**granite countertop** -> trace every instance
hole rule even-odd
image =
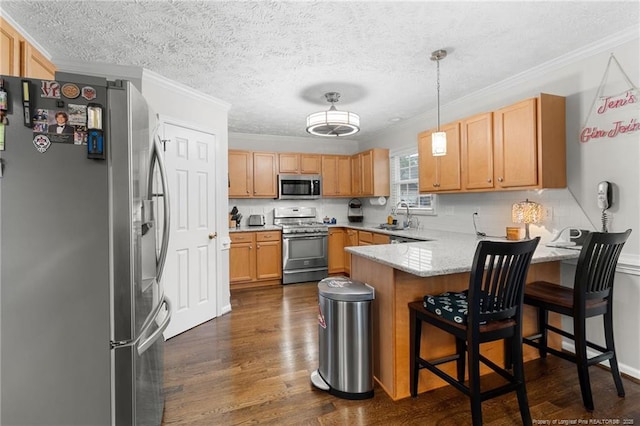
[[[282,229],[279,225],[267,224],[262,226],[253,226],[243,225],[239,227],[229,228],[229,233],[242,232],[247,232],[270,231],[281,231]]]
[[[406,272],[421,277],[425,277],[466,272],[470,271],[478,240],[476,235],[425,229],[423,230],[415,230],[393,232],[397,235],[405,235],[412,238],[421,238],[431,240],[411,243],[344,247],[347,252]],[[532,263],[578,259],[579,250],[547,247],[543,244],[539,244],[532,259]],[[487,238],[496,241],[507,241],[500,238]],[[402,232],[406,234],[398,234]]]

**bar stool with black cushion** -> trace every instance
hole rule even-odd
[[[460,293],[446,293],[434,296],[426,294],[423,301],[409,302],[410,318],[410,392],[413,397],[417,397],[419,370],[425,368],[470,397],[473,425],[482,425],[481,402],[509,392],[516,391],[523,424],[530,425],[531,421],[525,385],[522,351],[522,320],[523,294],[530,262],[540,238],[531,240],[512,242],[480,241],[476,249],[470,274],[468,290]],[[451,356],[429,361],[420,356],[422,325],[423,321],[455,336],[457,352]],[[513,373],[503,369],[480,353],[480,344],[504,339],[513,365]],[[506,384],[490,390],[480,391],[480,361],[507,380]],[[438,365],[454,361],[457,363],[456,378],[445,373]],[[468,387],[465,383],[465,354],[468,359]]]
[[[611,373],[619,396],[623,398],[625,394],[618,366],[613,337],[613,286],[616,267],[621,250],[631,232],[630,229],[621,233],[590,233],[583,244],[577,264],[573,288],[564,287],[557,284],[541,281],[529,284],[525,291],[524,303],[536,307],[538,311],[538,334],[523,338],[524,343],[538,348],[540,356],[544,358],[550,353],[575,363],[577,367],[584,407],[592,411],[594,407],[589,376],[588,367],[609,359]],[[586,339],[586,318],[603,315],[605,348]],[[549,330],[574,341],[575,354],[548,347],[547,336]],[[573,318],[573,334],[548,324],[548,311],[559,313]],[[587,347],[597,350],[601,354],[588,358]]]

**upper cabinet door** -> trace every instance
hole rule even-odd
[[[25,39],[25,38],[3,19],[0,17],[0,74],[14,76],[44,79],[50,80],[54,79],[56,68],[50,61],[29,43]]]
[[[321,174],[321,154],[300,154],[300,174]]]
[[[2,18],[0,16],[0,74],[11,76],[20,76],[20,43],[22,39],[21,35]]]
[[[253,194],[255,197],[276,198],[278,190],[277,188],[276,167],[276,154],[269,152],[253,152]]]
[[[231,150],[228,152],[229,194],[229,198],[244,198],[252,196],[253,192],[253,170],[252,153],[247,151],[235,151]]]
[[[337,196],[352,196],[352,181],[351,160],[350,156],[337,156]]]
[[[432,156],[431,139],[432,131],[426,131],[419,133],[418,138],[419,179],[419,193],[427,193],[437,191],[438,178],[437,177],[437,157]]]
[[[278,168],[280,174],[298,174],[300,169],[299,164],[299,154],[293,153],[279,153],[278,156],[279,167]]]
[[[389,149],[375,148],[358,154],[360,158],[359,167],[360,165],[360,195],[365,196],[390,196]]]
[[[517,103],[494,112],[495,160],[495,185],[503,188],[514,187],[529,187],[538,185],[538,160],[536,98],[532,98]]]
[[[25,42],[23,53],[24,76],[26,77],[49,80],[53,80],[55,76],[56,67],[37,50],[29,44]]]
[[[444,156],[433,156],[431,146],[431,137],[432,133],[435,129],[423,132],[418,135],[419,181],[419,192],[424,193],[443,191],[457,190],[461,188],[460,167],[460,127],[459,122],[442,125],[440,130],[446,133],[447,141],[447,154]]]
[[[488,112],[465,119],[461,122],[462,144],[462,153],[461,158],[463,182],[463,188],[468,189],[482,189],[493,188],[493,178],[494,174],[493,165],[493,114]]]
[[[461,188],[460,165],[460,122],[456,122],[442,126],[440,130],[446,133],[447,141],[447,155],[438,157],[438,190],[442,191],[449,190],[458,190]]]

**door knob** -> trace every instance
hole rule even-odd
[[[214,233],[209,233],[208,238],[209,236],[210,241],[212,239],[215,239],[217,236],[217,232],[212,232]]]

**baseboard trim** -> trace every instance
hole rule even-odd
[[[618,360],[618,365],[620,372],[628,377],[635,382],[640,382],[640,369],[634,368],[623,363]],[[575,348],[574,344],[570,341],[563,340],[562,345],[562,349],[570,352],[575,354]],[[596,356],[600,353],[594,351],[590,349],[587,349],[587,356],[590,357]],[[609,369],[610,367],[608,361],[604,361],[598,364]]]

